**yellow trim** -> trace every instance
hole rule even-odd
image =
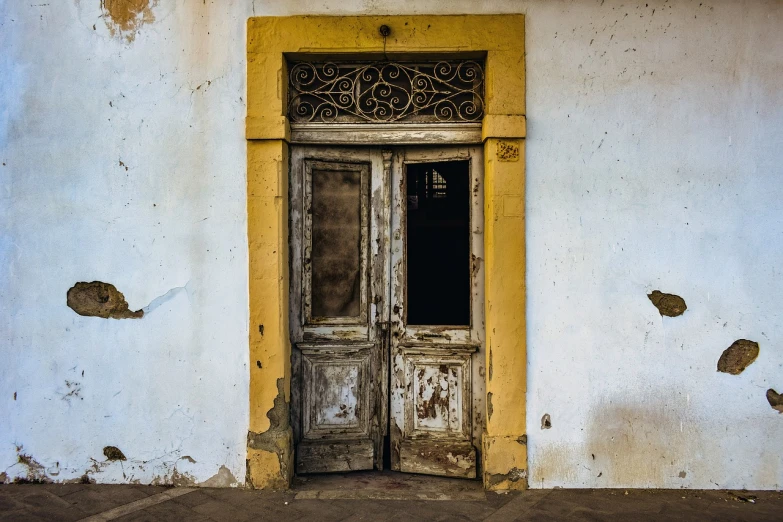
[[[248,88],[246,134],[248,141],[248,230],[250,269],[250,436],[260,441],[248,450],[248,481],[257,488],[274,488],[291,480],[291,442],[289,426],[271,423],[279,411],[278,380],[288,402],[290,390],[290,347],[288,337],[288,312],[287,195],[289,126],[286,117],[287,57],[299,54],[349,55],[438,56],[450,55],[485,56],[485,116],[482,129],[485,155],[485,301],[486,326],[488,414],[482,465],[485,486],[490,489],[525,487],[526,454],[525,431],[526,353],[525,340],[524,139],[525,124],[524,15],[402,16],[319,16],[257,17],[248,19]],[[385,44],[378,30],[382,24],[392,28]]]
[[[484,482],[488,489],[522,489],[526,484],[527,454],[526,438],[521,437],[526,434],[526,357],[524,196],[525,182],[524,140],[513,140],[510,145],[518,145],[520,156],[516,162],[498,160],[501,140],[489,137],[484,144],[485,166],[484,178],[485,208],[485,295],[487,422],[483,446]]]
[[[526,133],[526,119],[524,115],[503,115],[487,114],[482,121],[482,141],[491,138],[524,138]]]
[[[250,140],[273,139],[279,139],[290,143],[290,127],[287,116],[277,116],[275,117],[246,117],[246,139]]]

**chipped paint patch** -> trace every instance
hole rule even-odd
[[[23,477],[18,477],[14,479],[14,483],[49,483],[52,481],[47,476],[45,467],[36,460],[32,455],[24,453],[22,446],[17,446],[17,462],[27,468],[27,474]]]
[[[131,311],[123,294],[117,290],[114,285],[99,281],[87,282],[77,282],[67,293],[67,305],[79,315],[118,319],[131,318],[141,318],[144,314],[144,310]]]
[[[225,465],[221,465],[217,473],[205,481],[198,484],[201,487],[212,487],[216,488],[223,487],[234,487],[239,483],[231,472]]]
[[[114,446],[107,446],[103,448],[103,452],[107,460],[113,461],[120,460],[124,461],[127,460],[125,456],[122,451],[118,448]]]
[[[247,440],[248,454],[255,454],[256,459],[248,459],[246,483],[252,487],[269,487],[273,489],[287,489],[293,472],[292,467],[293,452],[292,447],[292,432],[289,422],[289,405],[285,398],[285,379],[280,377],[277,381],[278,394],[274,401],[274,406],[266,413],[270,421],[270,426],[264,433],[248,432]],[[258,483],[258,478],[254,479],[254,474],[259,475],[252,469],[254,464],[259,462],[259,451],[276,454],[279,466],[278,476],[272,477],[265,475],[264,484]]]
[[[196,480],[191,474],[187,473],[182,473],[175,468],[172,473],[170,479],[165,481],[168,485],[168,483],[176,487],[183,487],[192,486],[196,485]]]
[[[417,416],[422,425],[430,426],[445,427],[449,418],[449,369],[446,365],[442,365],[438,368],[430,367],[419,368],[416,381],[418,392],[416,403]]]
[[[494,411],[493,408],[492,399],[493,395],[492,392],[488,392],[490,393],[487,393],[486,405],[487,415],[488,421],[489,419],[490,421]]]
[[[158,0],[101,0],[101,4],[102,16],[112,37],[119,39],[123,39],[128,43],[132,43],[141,27],[145,24],[154,22],[155,18],[152,9],[157,6]]]
[[[775,391],[776,390],[769,388],[766,393],[766,397],[771,407],[780,413],[783,413],[783,394],[780,394]]]
[[[647,296],[658,310],[661,316],[674,317],[680,316],[687,310],[687,306],[683,298],[677,295],[659,292],[659,290],[655,290]]]
[[[759,354],[759,346],[756,342],[744,339],[739,339],[723,352],[718,362],[717,371],[734,375],[740,374],[751,364],[755,361]]]
[[[508,481],[512,483],[515,483],[521,480],[525,481],[527,477],[527,471],[516,467],[512,467],[508,473],[498,474],[490,474],[488,477],[488,486],[492,488],[504,482]]]

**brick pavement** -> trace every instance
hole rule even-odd
[[[530,490],[525,492],[501,494],[481,491],[479,483],[385,473],[316,477],[297,481],[293,490],[282,492],[256,491],[240,489],[182,488],[132,485],[50,484],[0,485],[0,520],[60,521],[95,520],[146,521],[244,521],[253,520],[296,521],[300,520],[329,521],[417,521],[485,520],[497,522],[519,520],[629,520],[637,521],[704,520],[783,521],[783,493],[771,491],[761,492],[743,492],[683,490]]]

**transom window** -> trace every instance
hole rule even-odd
[[[289,97],[288,114],[292,123],[379,123],[404,121],[428,123],[480,122],[484,112],[484,72],[482,64],[473,60],[456,60],[422,63],[384,61],[368,62],[289,62]]]

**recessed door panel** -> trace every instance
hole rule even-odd
[[[305,246],[304,257],[304,316],[306,325],[322,324],[327,325],[352,324],[367,325],[367,279],[368,199],[369,165],[365,163],[345,163],[304,159],[304,210],[305,214],[304,231]]]
[[[412,392],[411,399],[406,405],[406,417],[413,429],[413,435],[455,436],[468,435],[469,426],[469,401],[465,401],[465,397],[470,397],[470,353],[458,358],[447,357],[437,351],[430,353],[412,353],[408,350],[402,350],[406,365],[405,374],[409,381]]]
[[[370,361],[374,344],[367,344],[348,347],[335,344],[331,345],[299,343],[298,347],[302,354],[302,371],[305,390],[303,400],[304,408],[303,439],[316,439],[344,438],[356,436],[370,436],[369,416],[370,380]]]

